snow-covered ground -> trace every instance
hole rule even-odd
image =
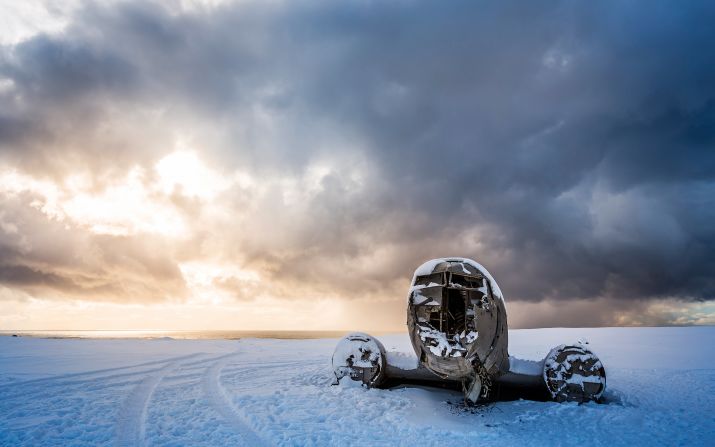
[[[509,353],[523,359],[540,359],[555,345],[585,337],[606,366],[608,377],[607,404],[565,404],[525,401],[502,402],[474,411],[467,411],[452,403],[461,401],[461,393],[416,387],[381,390],[330,386],[332,379],[330,360],[336,339],[302,340],[85,340],[0,337],[0,446],[72,445],[144,445],[191,446],[256,445],[668,445],[715,445],[715,327],[685,328],[627,328],[510,330]],[[388,350],[411,351],[407,334],[378,337]]]

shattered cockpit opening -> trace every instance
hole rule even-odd
[[[448,339],[464,338],[467,334],[476,330],[474,323],[474,306],[481,307],[485,297],[484,277],[468,276],[448,272],[438,275],[429,275],[429,279],[419,278],[417,283],[424,283],[429,280],[430,287],[442,286],[440,300],[434,299],[435,303],[427,303],[428,323],[433,328],[445,334]],[[436,303],[441,303],[437,307]]]
[[[454,338],[454,336],[464,332],[467,326],[466,316],[467,310],[467,296],[466,291],[454,289],[447,289],[443,308],[441,312],[443,317],[446,321],[444,330],[448,338]]]

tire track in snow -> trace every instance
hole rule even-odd
[[[144,376],[152,374],[161,370],[163,368],[154,368],[156,369],[144,370],[132,373],[121,374],[102,376],[95,379],[87,380],[64,381],[59,383],[48,385],[40,386],[33,389],[23,391],[10,395],[4,395],[0,394],[0,399],[4,400],[21,399],[25,399],[30,396],[51,394],[56,395],[79,390],[86,390],[90,388],[94,390],[101,390],[116,387],[122,387],[126,386],[127,382],[135,381],[134,377],[140,375]]]
[[[228,362],[231,356],[227,356],[217,361],[207,369],[203,379],[203,384],[204,392],[211,405],[220,415],[243,439],[245,445],[254,446],[262,446],[266,444],[247,423],[242,415],[237,412],[220,383],[220,378],[221,372]]]
[[[158,385],[165,376],[177,368],[177,362],[170,362],[166,366],[155,373],[145,378],[136,386],[126,398],[118,414],[116,425],[116,446],[143,446],[146,429],[146,420],[149,403],[154,392]]]
[[[78,386],[110,380],[126,378],[134,376],[152,374],[163,368],[146,370],[146,369],[129,372],[124,372],[116,374],[111,373],[150,366],[165,364],[193,358],[204,354],[198,353],[189,355],[170,358],[161,360],[142,363],[133,365],[83,372],[66,374],[42,378],[7,384],[0,388],[0,399],[7,400],[19,398],[26,398],[29,396],[39,394],[54,393],[56,388],[64,391],[69,387]],[[29,385],[36,387],[33,389],[18,391],[17,387],[24,387]],[[115,386],[120,386],[121,383],[107,384],[106,387]]]
[[[103,373],[143,367],[179,361],[196,357],[203,353],[194,353],[192,354],[167,358],[160,360],[156,360],[132,365],[88,371],[58,375],[9,383],[0,386],[0,391],[4,391],[4,389],[11,389],[17,386],[47,382],[54,382],[77,377],[90,376]],[[64,383],[54,383],[50,386],[63,386]],[[145,373],[145,371],[139,371],[131,374],[140,374]],[[100,378],[91,378],[90,380],[96,380]]]

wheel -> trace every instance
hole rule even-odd
[[[601,362],[593,352],[581,343],[574,345],[562,345],[552,349],[546,358],[544,364],[543,377],[547,388],[552,398],[558,402],[573,401],[577,402],[598,401],[606,387],[606,377],[605,370]]]
[[[386,366],[386,356],[384,347],[376,338],[364,333],[352,333],[343,338],[337,345],[332,358],[332,364],[337,383],[346,378],[360,382],[366,387],[370,388],[379,386],[384,381]]]

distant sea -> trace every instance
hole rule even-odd
[[[163,338],[182,339],[231,339],[254,338],[290,339],[339,338],[353,331],[267,331],[214,330],[196,331],[132,330],[38,330],[16,331],[0,330],[0,336],[13,336],[43,338],[57,338],[64,339],[68,338],[87,339],[159,339]],[[378,335],[387,334],[391,332],[372,331],[371,334]]]

